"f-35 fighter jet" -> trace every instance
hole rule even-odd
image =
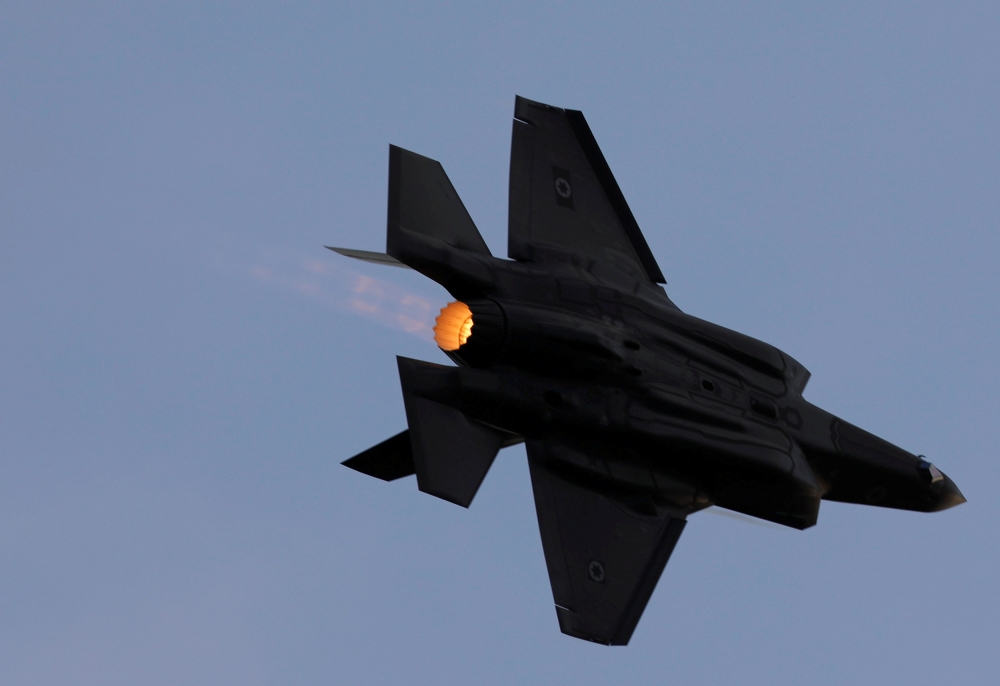
[[[821,499],[925,512],[942,510],[966,501],[954,483],[931,463],[826,412],[802,398],[810,373],[791,356],[765,343],[681,312],[661,286],[665,280],[582,113],[516,98],[509,187],[508,259],[493,257],[439,162],[390,146],[387,253],[330,248],[339,253],[367,261],[411,268],[443,285],[455,299],[436,320],[435,340],[457,366],[397,358],[409,429],[343,463],[353,469],[388,481],[416,473],[419,490],[468,508],[500,448],[525,442],[541,536],[560,628],[570,636],[610,645],[627,644],[691,513],[714,505],[800,530],[816,524]]]

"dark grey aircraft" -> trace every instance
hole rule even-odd
[[[353,469],[388,481],[416,473],[419,490],[468,508],[500,448],[525,442],[543,547],[561,631],[572,636],[608,645],[626,645],[691,513],[713,505],[801,530],[816,524],[821,499],[925,512],[939,511],[966,501],[954,483],[932,464],[807,402],[802,395],[810,374],[798,361],[772,346],[681,312],[661,287],[665,280],[582,113],[516,98],[509,189],[508,260],[493,257],[439,162],[390,146],[387,254],[332,248],[340,254],[377,263],[412,268],[442,285],[458,300],[443,309],[435,327],[436,342],[458,366],[446,366],[399,357],[398,366],[409,429],[343,463]]]

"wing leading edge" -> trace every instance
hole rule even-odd
[[[527,443],[530,473],[545,558],[561,631],[571,636],[608,645],[626,645],[630,638],[655,588],[661,574],[686,524],[684,513],[659,507],[649,501],[646,507],[633,507],[625,500],[597,491],[562,474],[546,460],[544,445],[533,441]]]

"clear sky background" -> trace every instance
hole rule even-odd
[[[997,2],[738,2],[58,3],[5,1],[0,6],[0,684],[26,684],[993,684],[1000,676],[1000,475],[997,458],[1000,258],[1000,8]],[[823,503],[818,526],[803,533],[713,511],[693,515],[628,648],[605,648],[559,634],[539,539],[523,447],[503,451],[469,511],[417,492],[413,478],[386,484],[341,467],[338,462],[406,428],[394,355],[444,362],[427,327],[448,294],[417,274],[348,261],[321,246],[384,249],[388,143],[441,160],[495,255],[505,255],[510,128],[515,94],[584,111],[682,310],[778,345],[813,371],[807,399],[934,462],[956,480],[970,502],[932,515]]]

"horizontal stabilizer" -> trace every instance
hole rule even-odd
[[[391,481],[415,474],[415,470],[409,431],[404,431],[341,463],[342,464],[364,474],[386,481]]]
[[[406,231],[438,239],[454,247],[487,255],[491,253],[440,163],[434,160],[395,146],[390,147],[388,214],[387,231],[387,253],[397,258],[405,248],[407,241]]]
[[[368,262],[381,265],[403,268],[409,268],[409,267],[388,254],[375,252],[325,246],[329,249],[341,255]]]
[[[418,377],[422,371],[434,372],[436,368],[447,369],[430,363],[399,357],[398,362],[415,468],[419,490],[464,507],[469,506],[501,447],[509,443],[510,435],[469,418],[462,412],[446,405],[420,397],[413,390],[421,383]]]

